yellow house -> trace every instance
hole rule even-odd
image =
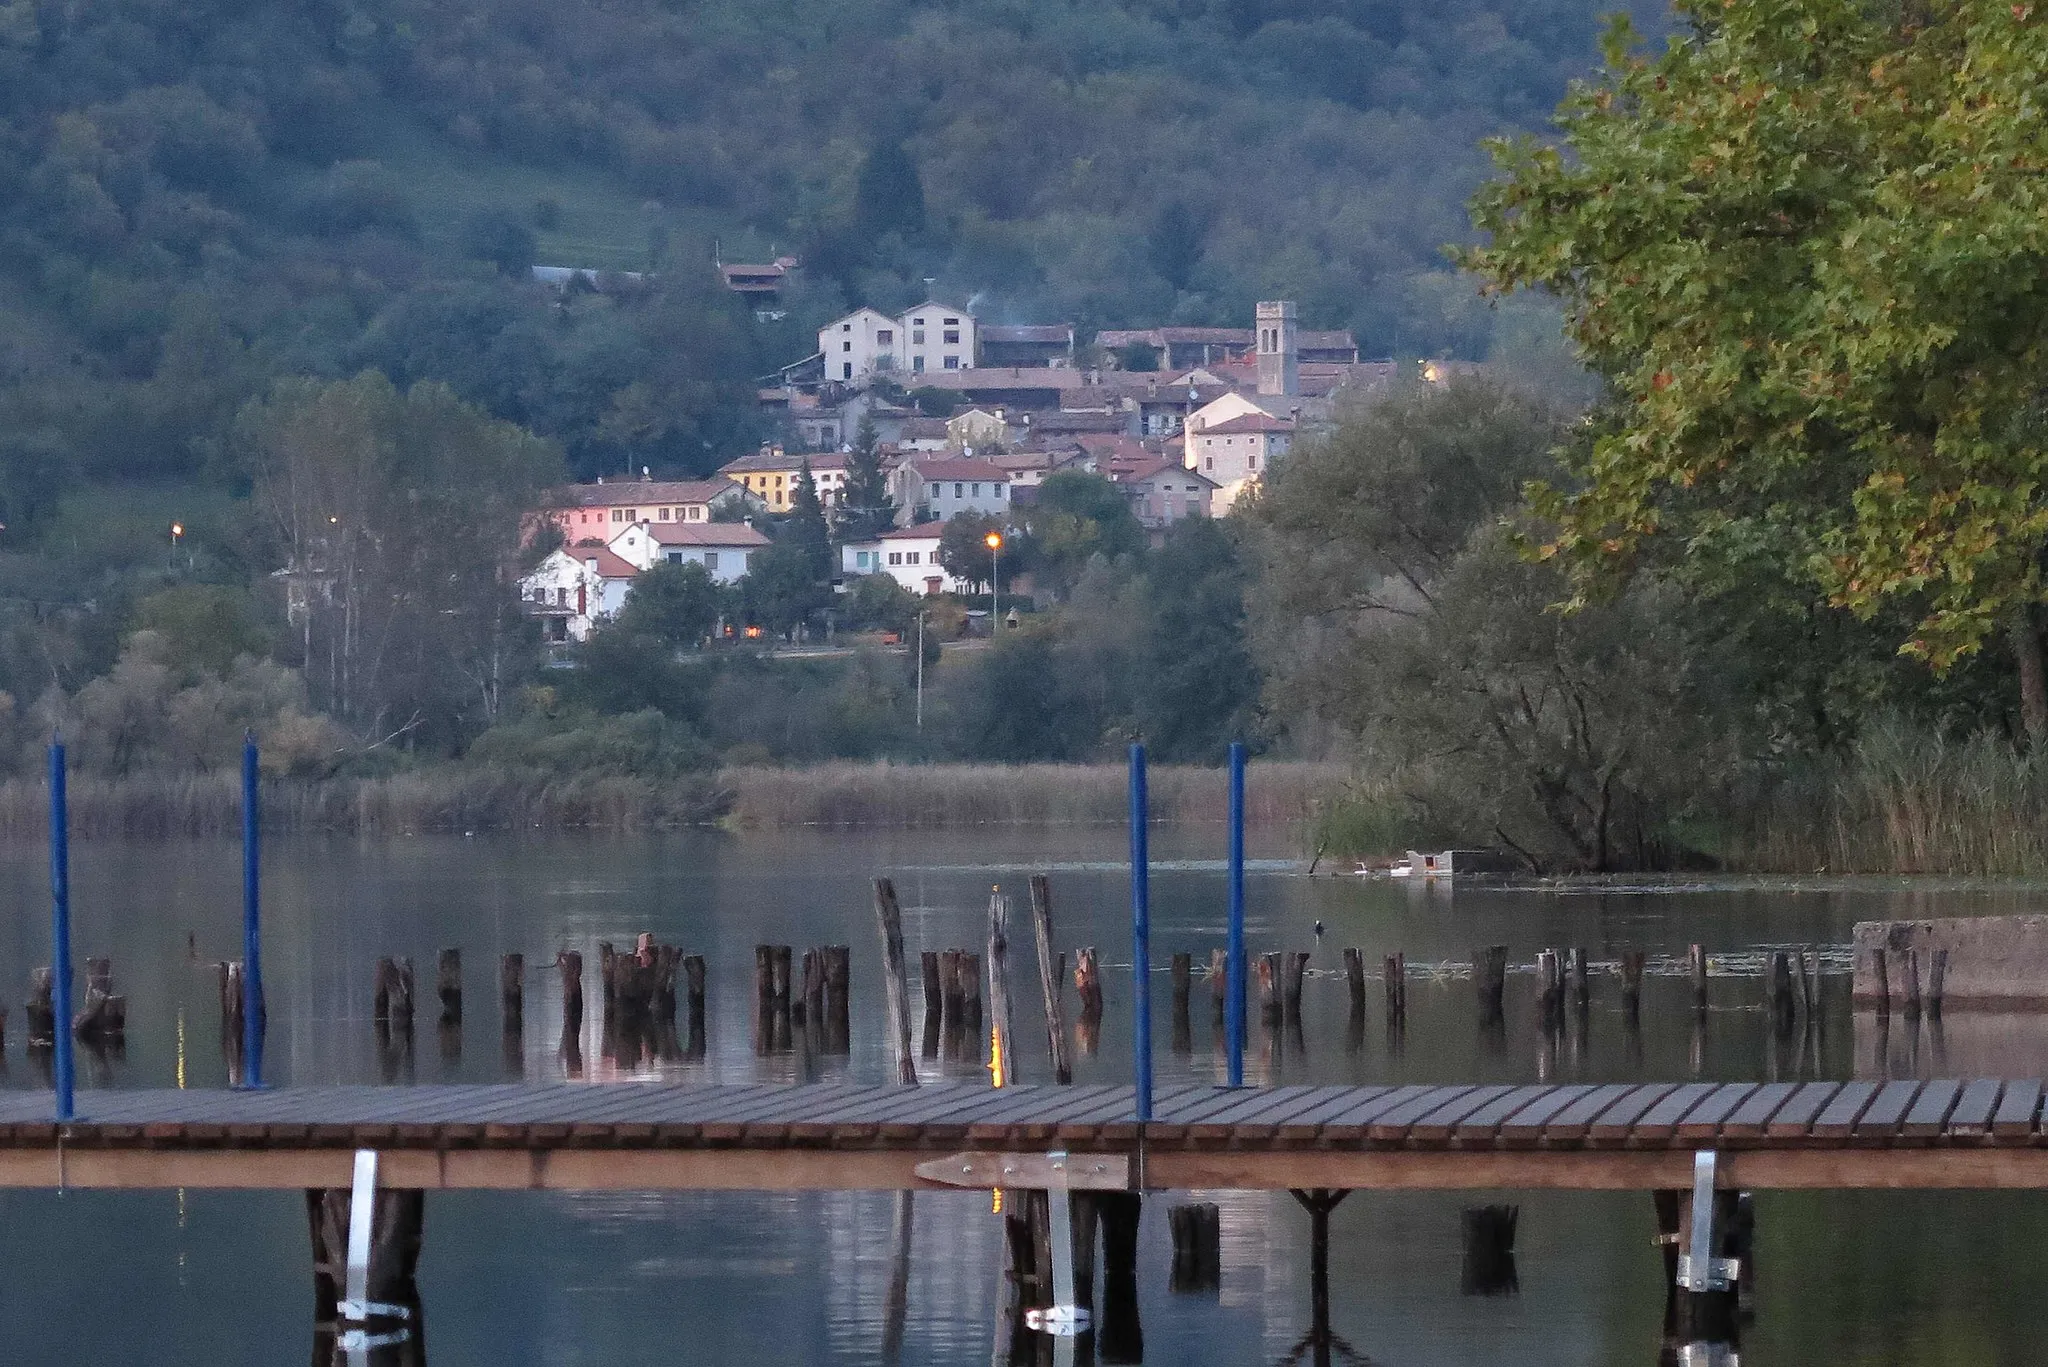
[[[847,457],[837,452],[787,453],[779,446],[764,444],[759,451],[730,462],[720,468],[720,473],[762,499],[773,514],[789,512],[803,464],[808,460],[821,503],[827,507],[838,505],[844,497]]]

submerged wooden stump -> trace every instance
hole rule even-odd
[[[1173,1250],[1170,1289],[1177,1293],[1213,1293],[1220,1288],[1220,1209],[1214,1202],[1178,1204],[1169,1208],[1168,1214]]]

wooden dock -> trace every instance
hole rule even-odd
[[[2048,1188],[2048,1144],[2041,1081],[1982,1080],[1219,1088],[1185,1084],[1159,1089],[1153,1122],[1135,1124],[1130,1086],[610,1085],[476,1085],[82,1092],[76,1122],[53,1124],[48,1094],[21,1092],[0,1097],[0,1187],[291,1189],[346,1187],[355,1150],[380,1152],[379,1185],[393,1188],[542,1190],[893,1189],[1046,1185],[1036,1167],[1054,1150],[1071,1155],[1059,1185],[1085,1189],[1675,1189],[1690,1183],[1695,1151],[1717,1150],[1723,1188]]]

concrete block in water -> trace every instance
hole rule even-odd
[[[1879,997],[1875,951],[1886,950],[1885,978],[1889,1008],[1901,1011],[1909,997],[1910,955],[1917,955],[1919,996],[1927,997],[1937,951],[1947,951],[1942,997],[1943,1009],[2015,1010],[2048,1011],[2048,914],[1857,923],[1854,929],[1854,1002],[1859,1007],[1875,1007]]]

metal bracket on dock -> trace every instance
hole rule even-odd
[[[1695,1153],[1694,1180],[1690,1212],[1691,1222],[1689,1243],[1677,1260],[1676,1283],[1679,1289],[1694,1293],[1729,1290],[1737,1281],[1740,1269],[1739,1260],[1714,1257],[1714,1218],[1717,1154],[1710,1149]]]
[[[1739,1367],[1740,1361],[1738,1349],[1725,1342],[1697,1341],[1678,1346],[1675,1358],[1676,1367]]]
[[[1054,1304],[1047,1308],[1026,1310],[1026,1327],[1059,1339],[1072,1339],[1091,1328],[1091,1311],[1078,1305],[1073,1248],[1071,1207],[1067,1182],[1073,1174],[1068,1154],[1064,1150],[1046,1154],[1045,1178],[1048,1202]]]
[[[355,1153],[348,1236],[345,1295],[336,1305],[340,1320],[360,1324],[375,1319],[410,1319],[411,1312],[408,1306],[368,1300],[368,1277],[373,1231],[378,1153],[367,1149]]]

